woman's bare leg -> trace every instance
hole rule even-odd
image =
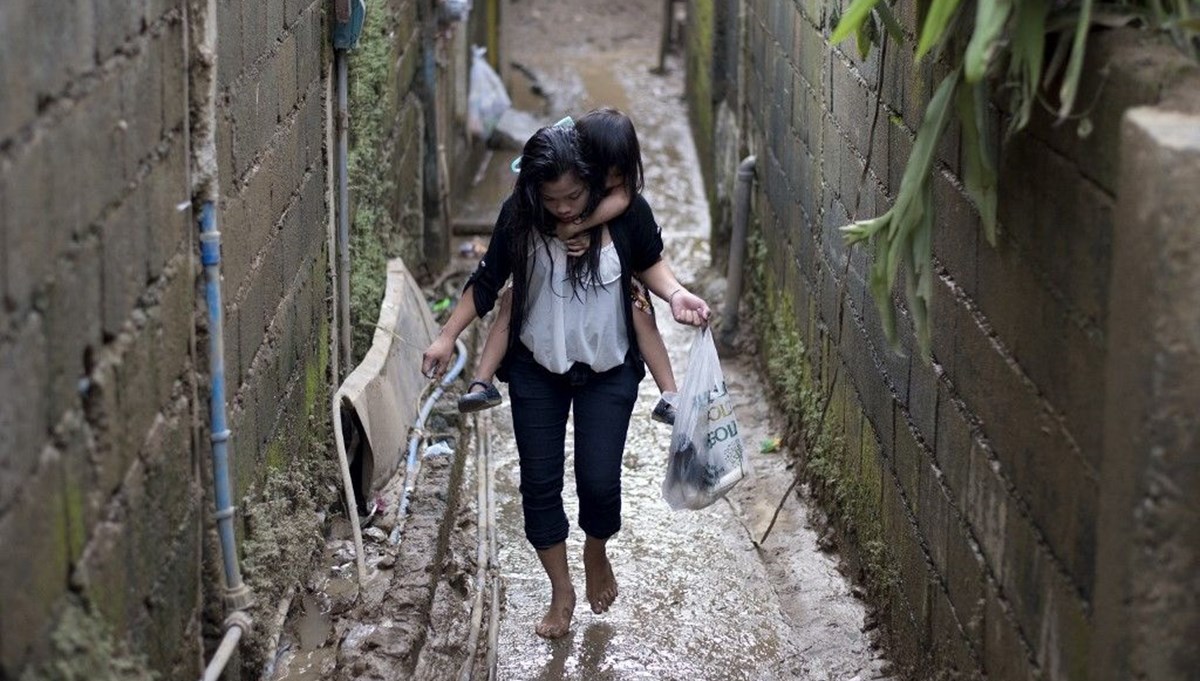
[[[600,614],[606,612],[618,596],[618,586],[609,560],[606,551],[606,540],[598,539],[588,535],[585,539],[583,554],[586,582],[586,594],[593,613]]]
[[[498,369],[506,354],[511,316],[511,287],[501,295],[496,318],[492,325],[484,344],[473,380],[492,382]],[[483,390],[482,386],[474,386],[473,390]]]
[[[537,550],[538,557],[551,582],[552,591],[550,604],[546,613],[540,623],[534,628],[537,634],[545,638],[558,638],[564,636],[569,630],[576,599],[574,589],[570,579],[565,542],[561,542],[547,549]]]
[[[656,325],[654,315],[635,307],[633,314],[633,325],[639,349],[652,376],[661,393],[676,392],[677,388],[675,379],[665,343]]]

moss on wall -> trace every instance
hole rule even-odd
[[[786,418],[788,443],[798,453],[803,477],[840,532],[849,540],[863,580],[876,596],[875,603],[884,605],[899,579],[895,560],[888,550],[878,510],[881,504],[881,479],[878,464],[878,437],[868,421],[862,419],[861,435],[851,438],[847,422],[861,417],[862,409],[852,391],[833,368],[833,354],[828,348],[815,358],[808,348],[828,346],[828,336],[809,323],[802,331],[790,292],[777,281],[766,265],[766,246],[760,230],[755,229],[749,237],[749,278],[751,317],[757,332],[759,354],[772,381],[772,397]]]
[[[102,618],[86,611],[79,605],[72,603],[67,606],[51,636],[50,645],[52,652],[41,665],[26,670],[21,676],[21,681],[154,681],[158,677],[147,668],[146,660],[140,656],[133,655],[113,637],[111,628]]]
[[[393,234],[397,229],[389,204],[394,188],[394,181],[390,172],[389,145],[391,123],[396,111],[398,98],[393,77],[395,54],[392,34],[396,21],[390,3],[378,3],[367,13],[359,46],[350,54],[350,144],[348,167],[351,196],[351,312],[353,362],[357,363],[370,347],[378,311],[386,283],[386,266]]]

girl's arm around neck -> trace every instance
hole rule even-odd
[[[622,184],[611,190],[599,203],[594,211],[584,220],[578,223],[559,223],[557,230],[558,238],[565,241],[593,228],[611,221],[626,211],[631,203],[631,197],[626,187]]]

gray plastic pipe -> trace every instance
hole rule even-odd
[[[756,159],[755,155],[749,155],[742,160],[738,167],[735,186],[733,212],[733,222],[728,265],[725,309],[722,318],[722,327],[719,339],[723,345],[729,346],[735,337],[738,327],[738,311],[743,285],[743,274],[746,250],[746,240],[749,218],[751,184],[755,175]]]
[[[466,345],[460,340],[455,340],[457,355],[456,361],[424,403],[413,426],[413,433],[410,437],[406,462],[405,486],[398,510],[397,522],[389,538],[390,543],[398,545],[405,518],[407,518],[410,499],[415,487],[415,478],[419,469],[419,460],[418,451],[425,423],[435,404],[450,384],[458,377],[465,366],[467,359]]]
[[[337,101],[337,180],[338,190],[337,213],[337,237],[339,256],[339,283],[338,300],[341,322],[340,354],[341,364],[348,373],[352,368],[351,354],[350,275],[348,147],[349,112],[348,107],[348,51],[339,49],[334,54]]]

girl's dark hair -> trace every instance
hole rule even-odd
[[[557,219],[544,208],[542,197],[542,185],[559,179],[573,171],[590,191],[583,215],[590,214],[602,198],[606,172],[603,167],[585,162],[580,150],[579,137],[574,128],[552,127],[540,128],[529,140],[523,149],[519,173],[512,192],[513,208],[508,226],[512,231],[512,261],[514,265],[514,314],[523,314],[534,249],[538,247],[549,248],[549,240],[556,237]],[[576,295],[581,285],[602,284],[599,279],[600,239],[594,236],[584,255],[568,259],[568,274]]]
[[[644,175],[639,142],[633,123],[627,115],[613,107],[602,107],[584,114],[575,124],[580,136],[584,158],[601,169],[606,177],[610,168],[615,168],[622,176],[628,192],[631,198],[643,189]]]

